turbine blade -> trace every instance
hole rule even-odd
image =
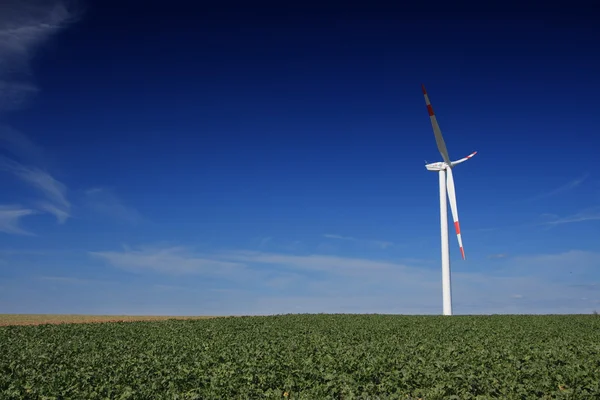
[[[455,191],[453,175],[451,168],[447,168],[446,171],[447,184],[446,185],[453,219],[458,241],[459,246],[463,260],[465,259],[465,254],[462,242],[457,206]]]
[[[432,107],[427,93],[424,85],[422,85],[422,89],[430,118],[432,125],[438,149],[444,161],[449,165],[451,165],[451,163],[445,143],[435,115]]]
[[[453,166],[457,164],[461,163],[471,158],[476,154],[477,154],[477,150],[466,157],[463,158],[458,160],[451,163],[451,166]]]

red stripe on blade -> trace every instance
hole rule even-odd
[[[463,247],[460,247],[460,249],[462,256],[463,260],[465,259],[465,255]]]
[[[428,113],[429,111],[429,116],[434,116],[434,112],[432,107],[431,105],[427,105]]]
[[[423,94],[427,95],[425,94],[427,94],[424,84],[422,84],[422,88]]]
[[[460,228],[459,221],[458,221],[454,222],[454,223],[457,235],[460,234]]]

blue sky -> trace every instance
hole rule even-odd
[[[189,314],[201,315],[315,312],[442,313],[438,178],[424,163],[440,161],[420,86],[426,84],[452,160],[478,150],[477,156],[454,169],[459,212],[467,261],[461,260],[455,235],[450,236],[454,313],[590,313],[600,307],[600,177],[597,172],[597,120],[600,60],[591,50],[599,30],[582,9],[577,14],[543,12],[438,14],[379,6],[237,7],[149,1],[132,13],[116,12],[117,2],[31,2],[7,1],[0,15],[0,286],[0,313]]]

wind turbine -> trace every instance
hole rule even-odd
[[[425,165],[426,169],[430,171],[439,171],[440,214],[441,234],[442,281],[443,297],[443,315],[452,315],[452,306],[451,283],[448,231],[448,226],[446,192],[450,201],[451,210],[460,250],[463,260],[466,259],[461,236],[452,168],[456,165],[461,163],[473,157],[477,152],[474,152],[466,157],[456,161],[450,161],[447,149],[440,129],[424,85],[422,85],[422,89],[433,129],[438,149],[443,159],[442,162],[431,163]]]

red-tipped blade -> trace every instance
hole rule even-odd
[[[433,129],[436,142],[438,149],[444,161],[450,166],[451,163],[446,146],[433,109],[424,85],[422,85],[422,89]]]
[[[457,206],[453,175],[451,168],[447,168],[446,171],[447,183],[446,181],[447,192],[450,204],[453,219],[458,241],[459,246],[463,260],[465,259],[465,254],[462,242]]]

